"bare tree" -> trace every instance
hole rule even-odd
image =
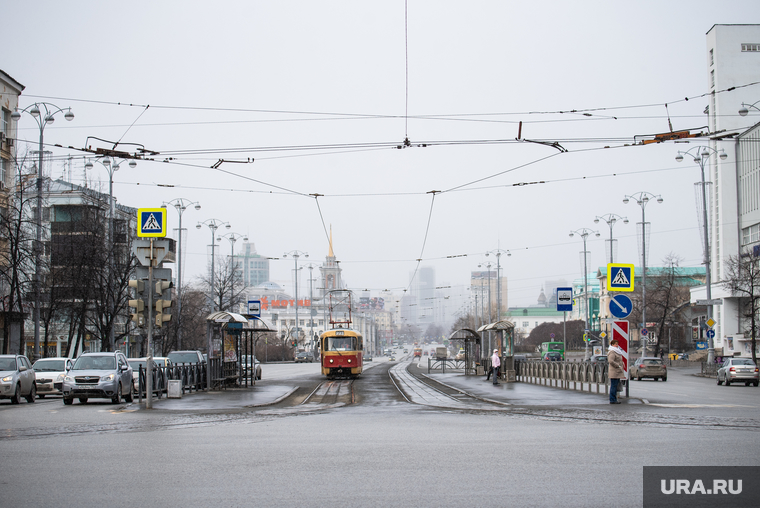
[[[663,261],[664,268],[654,273],[650,278],[651,282],[648,288],[648,315],[652,321],[657,323],[656,342],[654,346],[655,352],[662,350],[662,342],[665,335],[665,330],[671,320],[678,320],[683,308],[683,304],[690,301],[689,287],[694,282],[679,266],[681,260],[674,254],[670,252]]]
[[[743,328],[745,336],[749,335],[751,339],[752,360],[757,364],[756,344],[760,323],[760,258],[749,253],[738,256],[730,256],[726,264],[723,286],[734,296],[740,297],[740,317],[744,318],[740,323]]]
[[[198,285],[206,290],[207,294],[212,294],[215,308],[221,311],[229,311],[233,312],[237,309],[239,304],[244,302],[246,288],[238,270],[235,270],[235,264],[229,257],[215,260],[214,278],[212,287],[210,275],[198,277]]]

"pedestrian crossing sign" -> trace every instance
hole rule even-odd
[[[166,237],[166,208],[140,208],[137,213],[138,225],[138,229],[137,233],[138,237]]]
[[[634,292],[634,265],[628,264],[609,263],[607,266],[607,290],[609,291]]]

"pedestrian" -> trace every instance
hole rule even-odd
[[[498,353],[498,349],[494,349],[493,354],[491,360],[492,366],[493,384],[496,385],[498,384],[498,376],[500,365],[500,359]]]
[[[610,404],[621,404],[617,399],[617,393],[620,380],[626,378],[623,362],[623,356],[624,352],[618,345],[618,341],[614,339],[610,341],[609,350],[607,356],[609,369],[610,389],[609,396]]]

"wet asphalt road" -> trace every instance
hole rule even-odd
[[[377,362],[358,380],[324,385],[313,365],[277,365],[254,390],[230,390],[216,394],[194,394],[178,401],[162,401],[154,411],[136,410],[136,405],[112,405],[106,401],[64,407],[59,398],[12,406],[0,401],[0,454],[14,463],[0,475],[1,506],[139,506],[322,506],[326,504],[365,506],[456,506],[473,504],[492,506],[641,506],[642,465],[759,465],[757,390],[710,392],[701,378],[695,386],[722,403],[695,407],[675,406],[669,394],[660,405],[630,404],[609,407],[599,395],[558,393],[547,395],[552,404],[496,404],[460,393],[451,379],[445,386],[435,383],[415,366],[403,369],[410,377],[404,381],[390,373],[392,364]],[[669,379],[667,387],[676,393],[692,379]],[[265,397],[271,400],[286,396],[279,404],[252,406]],[[495,387],[480,380],[483,385],[468,387],[486,394]],[[550,389],[524,385],[527,394]],[[733,406],[731,417],[724,416],[725,406]],[[428,402],[410,402],[416,394]],[[615,477],[613,490],[608,477]]]

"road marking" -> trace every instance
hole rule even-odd
[[[645,400],[647,399],[643,399],[646,404],[654,406],[669,408],[737,408],[741,407],[746,408],[753,408],[754,406],[731,404],[676,404],[656,403],[652,403]]]

